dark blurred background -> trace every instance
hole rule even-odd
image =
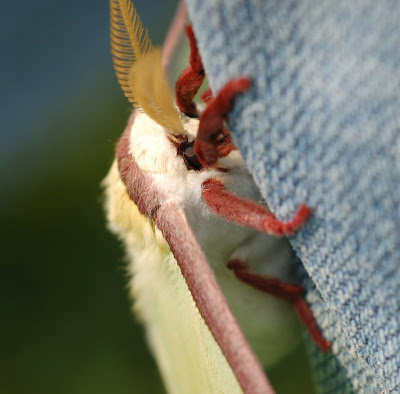
[[[0,232],[0,394],[151,393],[162,392],[162,386],[154,363],[147,349],[142,329],[131,314],[127,292],[122,249],[116,240],[106,229],[102,206],[101,182],[112,162],[114,146],[127,121],[132,107],[122,94],[114,74],[109,45],[109,8],[107,1],[90,0],[80,1],[23,0],[16,2],[0,2],[1,89],[0,122]],[[177,4],[176,0],[152,2],[135,0],[135,5],[154,43],[162,44]]]
[[[0,122],[0,236],[0,394],[91,394],[160,393],[164,391],[155,365],[148,351],[143,330],[131,313],[131,303],[128,296],[122,249],[114,237],[107,231],[102,206],[102,194],[100,183],[112,163],[114,144],[122,132],[132,108],[123,95],[114,75],[109,46],[109,10],[107,1],[90,0],[80,1],[21,0],[17,2],[2,2],[0,6],[1,89]],[[162,43],[178,2],[174,0],[152,2],[135,0],[135,5],[155,44]],[[296,387],[307,366],[291,372],[290,379],[285,378],[287,368],[270,372],[283,392],[290,392],[284,387]],[[294,356],[291,365],[299,364]]]

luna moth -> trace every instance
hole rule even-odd
[[[116,75],[125,94],[135,108],[116,149],[116,158],[105,180],[106,208],[109,226],[123,241],[129,258],[130,286],[138,316],[145,324],[150,344],[169,392],[178,393],[218,393],[222,392],[269,393],[273,391],[263,369],[279,360],[295,346],[299,339],[298,315],[322,350],[327,351],[330,345],[320,333],[291,270],[291,251],[285,236],[298,230],[312,212],[306,205],[301,206],[292,221],[284,223],[275,218],[262,198],[225,125],[225,121],[236,97],[251,88],[251,78],[241,76],[231,81],[218,93],[207,91],[203,94],[204,108],[194,103],[194,97],[203,82],[205,74],[193,31],[189,26],[187,30],[191,48],[190,63],[176,82],[174,98],[164,71],[161,50],[153,46],[130,0],[110,0],[111,20],[111,45]]]

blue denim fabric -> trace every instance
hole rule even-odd
[[[303,275],[304,284],[309,292],[307,297],[325,337],[333,342],[332,354],[323,355],[310,343],[310,347],[320,391],[328,393],[367,392],[400,392],[400,2],[392,0],[333,0],[329,1],[295,0],[186,0],[211,87],[217,92],[229,79],[240,76],[250,76],[254,82],[251,91],[237,100],[228,122],[235,140],[271,209],[281,219],[291,219],[303,202],[313,208],[313,216],[291,241],[309,276]]]

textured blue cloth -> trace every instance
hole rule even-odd
[[[313,208],[313,216],[291,241],[311,279],[304,274],[304,283],[309,290],[308,299],[326,338],[334,343],[331,355],[323,355],[310,343],[317,380],[321,391],[326,393],[369,392],[400,392],[400,2],[387,0],[334,0],[330,1],[294,0],[186,0],[211,87],[217,92],[230,78],[249,75],[253,81],[252,92],[239,98],[229,119],[229,125],[254,177],[273,212],[281,219],[291,219],[303,202]]]

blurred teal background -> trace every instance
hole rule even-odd
[[[100,183],[112,163],[115,143],[123,131],[132,107],[122,93],[115,77],[109,47],[109,15],[108,2],[95,0],[58,2],[48,0],[23,1],[0,4],[1,96],[0,115],[0,236],[0,394],[91,394],[164,393],[156,366],[148,351],[143,330],[131,313],[131,304],[128,295],[122,247],[107,230],[102,207],[102,194]],[[278,393],[311,392],[308,367],[304,360],[304,350],[300,349],[281,366],[268,371]],[[162,44],[178,1],[137,1],[135,5],[154,43]]]
[[[0,216],[1,220],[0,263],[0,394],[151,393],[163,392],[157,369],[148,351],[142,329],[133,316],[127,290],[122,249],[114,237],[106,230],[100,185],[113,159],[114,144],[122,132],[132,107],[122,94],[114,74],[109,46],[109,2],[92,0],[78,1],[22,0],[17,2],[0,2],[1,89],[0,122]],[[154,43],[162,44],[178,1],[142,1],[134,1]]]

